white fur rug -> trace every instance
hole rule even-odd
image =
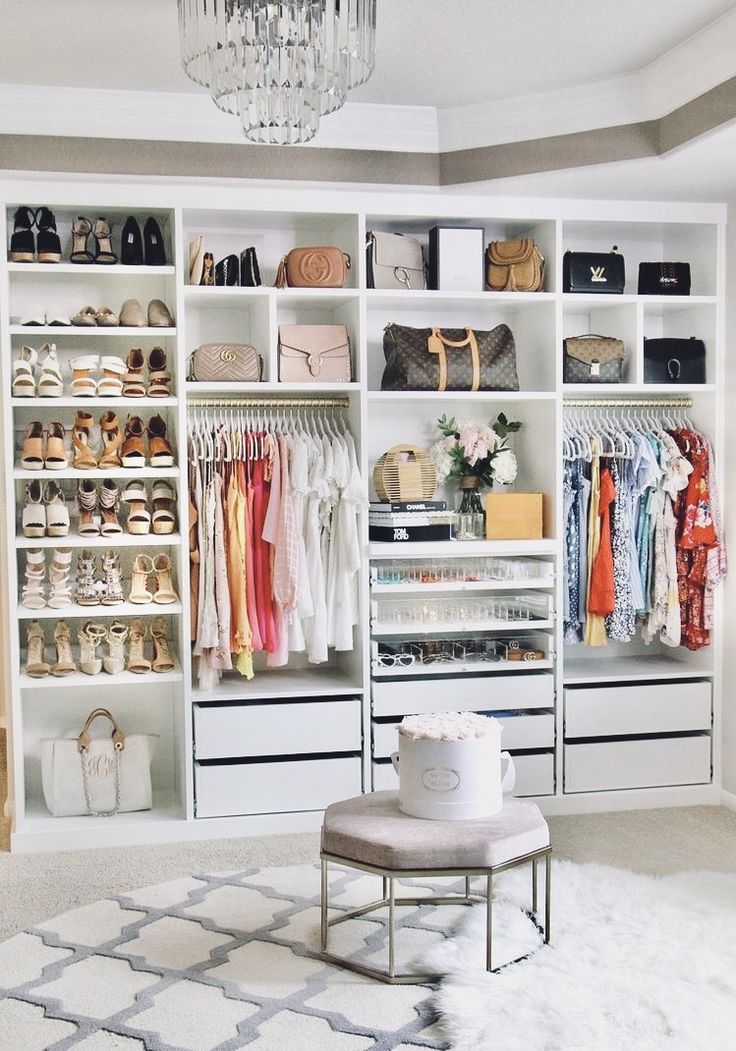
[[[553,863],[552,945],[540,947],[532,957],[495,975],[484,972],[484,912],[478,906],[469,913],[453,939],[432,950],[422,962],[441,962],[448,975],[434,998],[454,1051],[732,1051],[736,1046],[736,874],[691,872],[656,878],[598,865],[579,865],[563,861]],[[530,879],[524,869],[498,878],[494,911],[496,960],[512,959],[541,940],[518,907],[529,903]]]

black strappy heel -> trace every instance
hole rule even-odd
[[[9,262],[24,262],[31,263],[35,261],[35,241],[33,229],[36,219],[36,213],[26,206],[20,206],[14,214],[14,231],[10,239]]]
[[[88,242],[92,229],[91,221],[87,217],[80,216],[72,222],[72,250],[70,256],[70,262],[78,264],[90,264],[94,262],[94,257],[88,246]]]
[[[94,258],[94,262],[98,264],[113,265],[118,262],[118,256],[112,251],[111,234],[111,226],[104,217],[97,218],[93,225],[92,231],[95,241],[95,245],[96,249]]]
[[[159,225],[154,217],[149,216],[146,221],[143,233],[145,257],[145,265],[152,266],[162,266],[166,265],[166,255],[162,233]]]
[[[61,263],[61,242],[56,231],[56,217],[50,208],[42,207],[36,213],[36,225],[38,229],[36,236],[36,251],[39,263]]]

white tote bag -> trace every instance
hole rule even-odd
[[[140,734],[125,735],[108,709],[97,708],[89,715],[79,736],[41,740],[42,787],[47,808],[54,817],[87,815],[112,816],[118,813],[152,809],[152,791],[150,767],[156,736]],[[89,732],[91,724],[100,716],[107,718],[114,729],[109,737],[92,738]]]

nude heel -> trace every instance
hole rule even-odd
[[[102,658],[97,655],[97,648],[107,636],[106,628],[101,623],[85,622],[78,634],[78,639],[80,646],[80,670],[89,675],[98,675],[102,669]]]
[[[151,661],[144,655],[144,646],[147,630],[145,623],[140,619],[136,619],[131,622],[129,633],[129,641],[128,670],[134,673],[145,673],[151,671]]]
[[[148,604],[154,601],[154,596],[148,588],[148,581],[153,571],[153,563],[150,557],[144,554],[138,554],[134,560],[131,577],[131,590],[129,596],[129,602],[139,604]]]
[[[27,645],[26,674],[34,678],[42,678],[48,676],[51,667],[44,661],[44,648],[45,642],[44,633],[38,621],[32,621],[27,631]]]
[[[175,667],[175,663],[171,654],[168,641],[166,637],[165,620],[161,617],[155,619],[152,625],[151,630],[154,657],[152,665],[152,670],[157,673],[162,673],[172,671]]]
[[[64,677],[77,672],[77,665],[73,657],[71,646],[69,626],[66,621],[58,621],[54,630],[54,641],[58,660],[51,667],[51,674],[56,677]]]
[[[129,635],[129,627],[118,621],[114,621],[110,626],[107,633],[108,655],[103,658],[104,671],[109,674],[117,674],[125,670],[125,644]]]
[[[153,601],[158,604],[170,604],[178,601],[178,596],[173,586],[171,561],[169,554],[158,554],[153,560],[153,569],[155,574],[156,586]]]

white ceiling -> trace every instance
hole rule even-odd
[[[731,0],[601,0],[378,0],[377,67],[371,82],[351,95],[355,102],[446,107],[499,99],[606,78],[643,68],[733,8]],[[176,0],[2,0],[0,7],[0,82],[74,87],[175,92],[195,90],[179,67]]]

